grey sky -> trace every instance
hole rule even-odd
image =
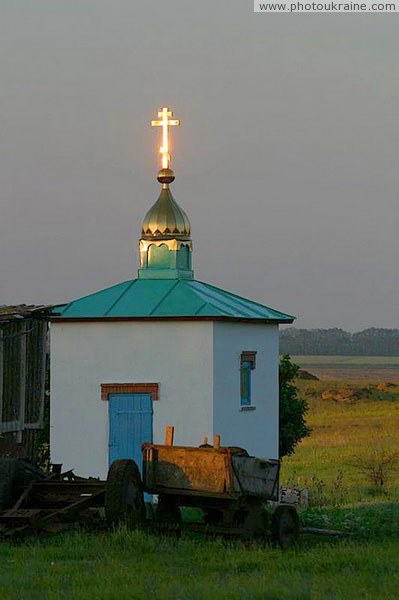
[[[252,0],[151,1],[113,0],[1,0],[0,15],[0,303],[39,303],[67,301],[137,275],[137,243],[144,214],[157,197],[158,133],[148,125],[161,105],[170,106],[183,124],[173,130],[172,166],[177,176],[172,192],[192,220],[195,277],[296,315],[298,327],[338,326],[353,330],[370,326],[399,327],[398,228],[399,56],[398,15],[288,15],[252,14]]]

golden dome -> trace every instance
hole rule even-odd
[[[145,216],[142,227],[142,239],[172,239],[190,239],[191,231],[190,223],[187,215],[178,205],[174,199],[170,191],[169,186],[164,185],[158,199]]]

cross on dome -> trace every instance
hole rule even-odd
[[[163,107],[162,111],[158,111],[158,116],[160,120],[151,120],[151,126],[156,127],[162,127],[162,144],[159,151],[162,157],[161,161],[162,169],[168,169],[171,161],[171,156],[169,152],[169,126],[180,126],[180,119],[173,119],[173,112],[167,107]]]
[[[157,175],[157,181],[163,185],[157,200],[147,213],[143,221],[141,238],[139,243],[140,251],[140,260],[139,279],[193,279],[191,229],[188,217],[184,211],[174,199],[169,186],[175,179],[174,172],[170,169],[169,136],[169,127],[180,125],[180,120],[173,118],[173,113],[168,107],[164,107],[158,113],[159,120],[150,121],[152,127],[162,127],[162,144],[159,151],[162,158],[162,165]]]

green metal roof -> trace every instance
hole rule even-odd
[[[57,315],[54,319],[107,319],[176,318],[222,320],[246,320],[281,323],[292,323],[294,317],[275,310],[208,284],[194,280],[170,279],[161,280],[153,279],[133,279],[76,300],[66,305],[62,305],[55,308]]]

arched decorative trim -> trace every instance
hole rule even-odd
[[[107,383],[105,384],[101,384],[101,399],[105,401],[109,401],[109,394],[117,393],[122,394],[124,393],[129,394],[135,393],[136,394],[151,394],[153,401],[159,400],[159,383]]]
[[[154,268],[169,269],[171,266],[171,257],[169,247],[165,242],[160,244],[149,244],[148,249],[147,268]]]
[[[140,252],[147,252],[150,246],[155,246],[159,247],[162,245],[166,245],[170,251],[178,251],[182,247],[188,247],[191,253],[192,249],[192,244],[191,240],[166,239],[156,240],[155,239],[151,240],[141,239],[139,244]]]

